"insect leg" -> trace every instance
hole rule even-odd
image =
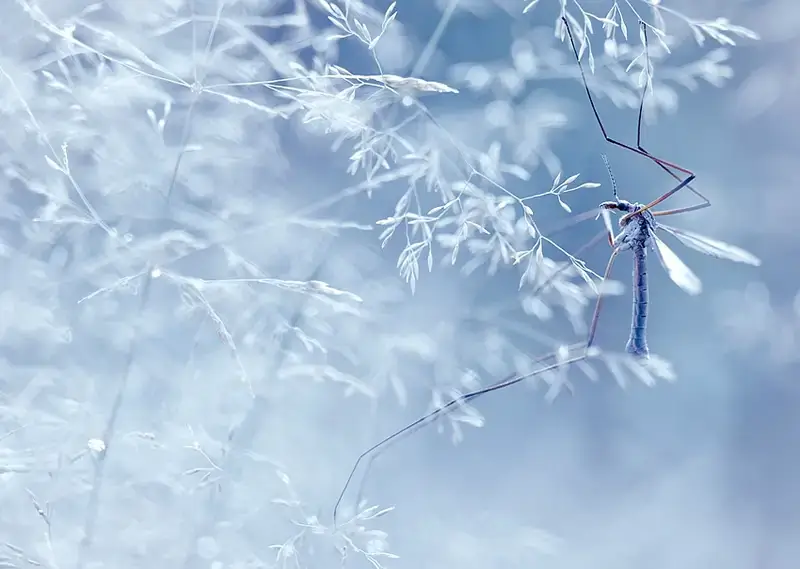
[[[685,187],[693,193],[703,201],[702,203],[686,207],[654,212],[653,215],[662,216],[684,213],[701,209],[711,206],[711,202],[704,195],[687,183]],[[643,110],[647,86],[645,85],[641,94],[638,116],[637,127],[637,148],[648,156],[653,156],[642,145],[643,115]],[[645,54],[647,67],[649,68],[650,64],[648,39],[647,34],[647,26],[643,23],[641,23],[644,41]],[[677,174],[667,165],[660,161],[654,161],[658,166],[677,181],[682,183],[682,178]],[[661,197],[661,201],[678,191],[679,188],[666,195]],[[686,173],[690,171],[680,168],[679,171]],[[650,204],[647,208],[651,207],[656,204]],[[689,174],[694,178],[694,173]]]
[[[539,364],[555,358],[555,363],[549,364],[530,373],[521,375],[511,375],[492,385],[468,393],[423,416],[380,441],[359,455],[354,464],[337,499],[333,509],[334,526],[337,525],[339,508],[361,464],[366,461],[365,471],[369,469],[373,461],[390,443],[409,435],[461,404],[481,396],[516,384],[528,378],[585,360],[588,356],[588,348],[593,340],[599,316],[602,294],[599,294],[594,312],[588,341],[571,345],[567,350],[568,355],[581,350],[579,355],[563,358],[563,351],[556,351],[537,358],[533,362]],[[603,217],[607,227],[579,249],[574,255],[578,255],[606,237],[612,244],[614,238],[607,217]],[[563,267],[559,268],[544,284],[537,288],[536,292],[540,291],[571,264],[567,262]],[[608,278],[613,262],[619,251],[618,247],[613,251],[606,270],[605,278]],[[590,212],[578,216],[581,220],[587,217]]]
[[[607,281],[610,276],[613,265],[616,258],[621,250],[619,246],[615,246],[615,237],[611,228],[609,216],[607,210],[601,210],[606,228],[578,250],[577,254],[595,244],[603,237],[607,237],[609,243],[613,249],[603,276],[603,284]],[[584,357],[588,356],[589,350],[593,345],[602,305],[603,296],[603,291],[599,290],[598,296],[594,309],[585,346],[586,352]],[[540,291],[555,278],[555,276],[568,267],[571,263],[565,263],[565,265],[555,273],[542,285],[535,290],[534,295]]]
[[[685,187],[686,187],[697,177],[693,174],[682,180],[677,186],[676,186],[664,194],[643,207],[639,209],[624,215],[621,219],[620,222],[624,224],[629,218],[648,210],[658,204],[664,201]],[[704,203],[703,205],[694,209],[700,209],[700,207],[707,207]]]
[[[654,211],[651,213],[655,216],[666,216],[690,212],[708,207],[710,207],[710,202],[706,203],[700,204],[685,207],[659,211]]]
[[[588,333],[586,344],[587,353],[594,342],[602,304],[603,297],[602,290],[598,295]],[[612,252],[607,265],[604,275],[603,282],[606,282],[610,275],[614,262],[620,251],[620,247],[616,247]]]
[[[333,516],[334,526],[337,526],[338,511],[346,493],[360,465],[365,459],[369,460],[368,466],[388,444],[398,439],[411,434],[441,416],[448,413],[459,405],[485,394],[511,386],[531,377],[582,361],[587,358],[584,342],[571,345],[567,349],[567,354],[572,354],[577,348],[582,350],[581,354],[566,358],[561,357],[563,350],[555,351],[535,359],[533,363],[541,363],[554,358],[555,362],[529,373],[519,375],[513,374],[498,382],[483,388],[470,392],[419,418],[398,431],[380,441],[359,455],[347,478],[333,509]]]
[[[674,178],[679,181],[679,185],[646,206],[641,210],[627,215],[629,216],[647,210],[663,201],[693,181],[697,177],[693,172],[685,168],[653,155],[641,145],[641,136],[643,117],[643,109],[647,86],[643,86],[638,113],[637,136],[637,144],[636,148],[609,136],[603,123],[590,90],[570,26],[566,18],[562,17],[579,69],[585,91],[594,115],[604,138],[607,142],[635,153],[646,157],[655,163]],[[710,206],[710,201],[695,189],[689,186],[690,190],[703,200],[702,204],[676,210],[666,210],[670,213],[682,213],[688,211],[692,211]],[[639,24],[643,27],[645,42],[645,53],[649,67],[649,55],[646,31],[646,26],[643,22]],[[673,171],[681,172],[686,175],[685,180]],[[662,215],[669,215],[665,211]]]
[[[694,174],[689,170],[653,155],[644,149],[634,147],[609,136],[600,116],[593,97],[591,94],[586,77],[574,39],[572,32],[566,17],[562,17],[562,21],[566,27],[571,46],[577,62],[580,74],[585,91],[594,115],[603,136],[607,142],[635,153],[644,156],[657,163],[677,170],[689,176]]]

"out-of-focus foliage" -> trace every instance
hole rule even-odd
[[[531,372],[531,358],[584,335],[586,311],[594,302],[593,270],[556,243],[539,211],[555,203],[570,212],[570,194],[599,186],[566,172],[551,143],[570,136],[570,104],[548,91],[552,81],[579,77],[557,17],[567,13],[584,51],[594,92],[623,108],[636,108],[643,80],[653,86],[646,112],[673,111],[685,89],[722,85],[732,74],[727,50],[735,39],[754,35],[724,20],[689,20],[658,2],[498,2],[472,0],[437,4],[440,31],[428,37],[416,31],[417,12],[433,6],[339,0],[9,0],[3,5],[0,41],[0,119],[2,306],[0,486],[0,564],[11,567],[326,567],[341,563],[401,566],[381,527],[390,509],[356,503],[336,529],[329,513],[355,445],[375,441],[382,412],[421,393],[437,407],[453,395],[511,372]],[[450,60],[437,46],[452,18],[462,13],[483,17],[503,13],[516,20],[501,57],[484,61]],[[504,301],[466,308],[466,293],[452,291],[449,302],[426,302],[424,288],[441,286],[437,273],[458,270],[464,283],[477,270],[514,276]],[[648,371],[612,352],[575,367],[580,375],[653,380],[669,370]],[[690,30],[707,47],[699,59],[672,66],[669,53],[681,50],[671,28]],[[645,67],[637,25],[639,16],[652,28],[654,73]],[[456,436],[461,423],[480,424],[478,411],[464,406],[448,418]],[[561,370],[541,378],[555,395],[575,371]],[[519,541],[551,543],[533,530],[523,529]]]

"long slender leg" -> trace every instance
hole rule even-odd
[[[530,373],[520,375],[514,374],[492,385],[468,393],[421,417],[377,443],[359,455],[333,508],[333,515],[334,527],[337,523],[338,510],[351,483],[362,461],[369,459],[370,463],[388,444],[402,437],[407,436],[459,405],[485,394],[511,386],[531,377],[582,361],[588,357],[585,350],[579,355],[561,359],[561,351],[555,351],[535,359],[533,363],[541,363],[554,358],[555,362]],[[567,354],[573,353],[577,349],[585,349],[585,343],[572,344],[567,349]]]
[[[693,174],[690,170],[655,156],[643,149],[636,148],[609,136],[600,116],[587,82],[586,77],[574,39],[572,32],[567,20],[564,16],[562,20],[566,28],[572,49],[576,59],[586,94],[597,122],[604,137],[607,142],[635,153],[646,157],[655,162],[675,169],[689,176]]]
[[[695,205],[658,212],[653,212],[653,215],[669,215],[699,210],[712,206],[709,199],[689,184],[697,177],[693,174],[684,182],[681,177],[674,172],[666,165],[656,161],[655,163],[677,181],[679,182],[679,186],[675,189],[662,196],[652,203],[647,205],[644,209],[648,209],[659,203],[679,190],[685,187],[701,199],[703,202]],[[638,126],[639,133],[637,137],[637,146],[641,151],[648,152],[640,145],[641,133],[641,124]],[[641,112],[639,121],[641,121]]]
[[[609,243],[613,249],[604,274],[602,283],[605,283],[609,277],[615,260],[621,249],[614,246],[615,238],[611,228],[608,213],[607,211],[600,211],[603,215],[605,225],[605,229],[580,248],[575,254],[578,255],[583,251],[596,244],[602,237],[606,236]],[[599,290],[585,346],[586,354],[588,357],[589,349],[593,345],[602,305],[603,291]],[[562,272],[572,264],[566,263],[548,278],[545,282],[535,289],[533,294],[535,295],[542,290]]]
[[[622,217],[620,222],[624,224],[629,219],[633,216],[639,214],[644,211],[646,211],[662,202],[689,185],[689,183],[695,179],[695,175],[693,174],[683,180],[675,187],[643,207],[632,212],[626,214]],[[704,204],[694,209],[700,209],[700,207],[706,207]]]
[[[541,363],[554,358],[555,362],[530,373],[521,375],[514,374],[492,385],[468,393],[423,416],[380,441],[359,455],[347,478],[333,509],[334,526],[337,526],[338,512],[345,495],[361,463],[367,459],[366,471],[371,467],[372,462],[385,447],[397,439],[407,436],[459,405],[483,395],[517,384],[525,379],[585,360],[589,355],[589,350],[594,340],[601,310],[603,294],[599,291],[586,341],[572,345],[567,348],[567,354],[571,354],[580,349],[582,353],[564,359],[561,351],[555,351],[535,359],[533,363]],[[606,223],[606,228],[578,250],[585,250],[599,242],[604,235],[613,246],[614,238],[607,216],[603,218]],[[609,278],[614,261],[621,250],[616,246],[612,252],[604,274],[604,282]],[[558,274],[565,268],[563,267],[554,274]],[[551,275],[549,283],[555,276]]]
[[[642,210],[633,213],[639,213],[652,207],[663,201],[693,181],[697,177],[692,171],[653,155],[641,146],[641,139],[644,98],[646,93],[647,85],[643,86],[642,94],[640,100],[637,129],[637,144],[636,148],[609,136],[600,116],[593,97],[591,93],[570,26],[566,18],[561,18],[567,31],[571,46],[576,59],[585,91],[597,123],[605,140],[609,143],[646,157],[655,163],[679,182],[678,186],[645,206]],[[690,190],[704,200],[703,204],[692,206],[686,212],[710,206],[710,201],[693,188],[689,187]],[[672,170],[676,170],[686,175],[684,180]],[[645,26],[645,49],[647,52],[647,39]],[[649,56],[646,51],[646,55],[649,63]]]
[[[574,344],[568,347],[567,354],[571,354],[580,349],[582,353],[570,357],[564,358],[561,351],[555,351],[535,359],[533,363],[541,363],[554,358],[556,363],[549,364],[530,373],[519,375],[514,374],[492,385],[468,393],[421,417],[377,443],[359,455],[347,478],[333,509],[333,520],[336,527],[338,520],[338,512],[345,495],[359,467],[363,461],[368,460],[366,470],[370,468],[372,462],[385,447],[397,439],[407,436],[459,405],[483,395],[514,385],[528,378],[585,360],[589,355],[589,349],[593,344],[601,311],[603,295],[601,290],[595,306],[586,342]],[[604,281],[609,278],[614,262],[620,251],[619,246],[612,250],[604,275]],[[607,233],[603,231],[588,244],[594,244]],[[613,243],[613,235],[609,238]]]
[[[697,190],[687,183],[685,187],[704,202],[691,206],[654,213],[654,215],[669,215],[699,210],[711,206],[710,200]],[[643,110],[647,86],[646,84],[642,90],[638,112],[637,129],[637,148],[646,154],[651,155],[649,151],[643,147],[642,142],[643,120]],[[641,23],[643,33],[646,64],[649,68],[650,64],[649,49],[647,31],[647,26],[643,23]],[[678,182],[682,182],[681,177],[677,174],[668,166],[657,161],[655,163]]]
[[[588,333],[586,344],[587,354],[589,349],[593,345],[602,306],[602,301],[604,296],[601,291],[598,295]],[[607,265],[602,282],[606,282],[610,275],[615,260],[620,252],[620,248],[616,247],[612,252]]]
[[[654,211],[651,213],[655,216],[665,216],[678,214],[685,213],[708,207],[712,204],[709,203],[707,204],[700,204],[681,208],[669,209],[671,210]]]

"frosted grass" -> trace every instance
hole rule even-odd
[[[2,564],[89,567],[104,565],[309,567],[341,562],[402,567],[402,552],[391,551],[383,524],[396,506],[353,503],[336,529],[328,515],[354,439],[392,411],[387,392],[401,405],[422,395],[437,409],[465,389],[530,370],[532,359],[583,334],[597,274],[548,233],[547,200],[570,213],[573,195],[599,186],[567,170],[551,147],[570,122],[558,100],[524,93],[560,79],[578,79],[555,16],[568,14],[592,70],[594,91],[621,107],[635,107],[641,76],[641,46],[625,24],[641,17],[658,37],[651,112],[674,110],[680,89],[722,85],[732,74],[722,47],[755,34],[726,20],[693,21],[656,2],[610,2],[596,15],[577,2],[540,1],[514,8],[520,23],[549,30],[511,42],[509,56],[493,64],[457,61],[433,65],[458,3],[446,8],[432,38],[419,37],[400,3],[258,1],[35,2],[14,0],[4,15],[0,62],[4,220],[0,256],[4,265],[2,435],[0,457],[4,510]],[[432,308],[417,298],[442,275],[512,275],[517,288],[496,306],[472,310],[455,303],[435,321],[407,315]],[[672,376],[666,364],[649,376],[618,354],[608,353],[541,378],[552,400],[575,377],[653,380]],[[667,26],[684,26],[709,47],[698,61],[672,68],[668,54],[679,47]],[[386,68],[380,50],[400,46],[398,38],[417,38],[412,70]],[[460,405],[446,423],[458,440],[464,425],[482,425],[479,410]],[[483,104],[490,108],[491,129],[458,127]],[[320,445],[319,417],[337,417],[342,433]],[[487,13],[505,7],[485,1]]]

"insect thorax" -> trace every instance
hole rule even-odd
[[[620,224],[622,228],[621,242],[630,245],[628,246],[639,245],[645,247],[649,244],[651,232],[656,228],[656,222],[654,217],[650,211],[648,210],[635,214],[623,222],[624,218],[620,219]],[[627,202],[620,200],[619,209],[628,213],[642,209],[646,205],[642,204]]]

